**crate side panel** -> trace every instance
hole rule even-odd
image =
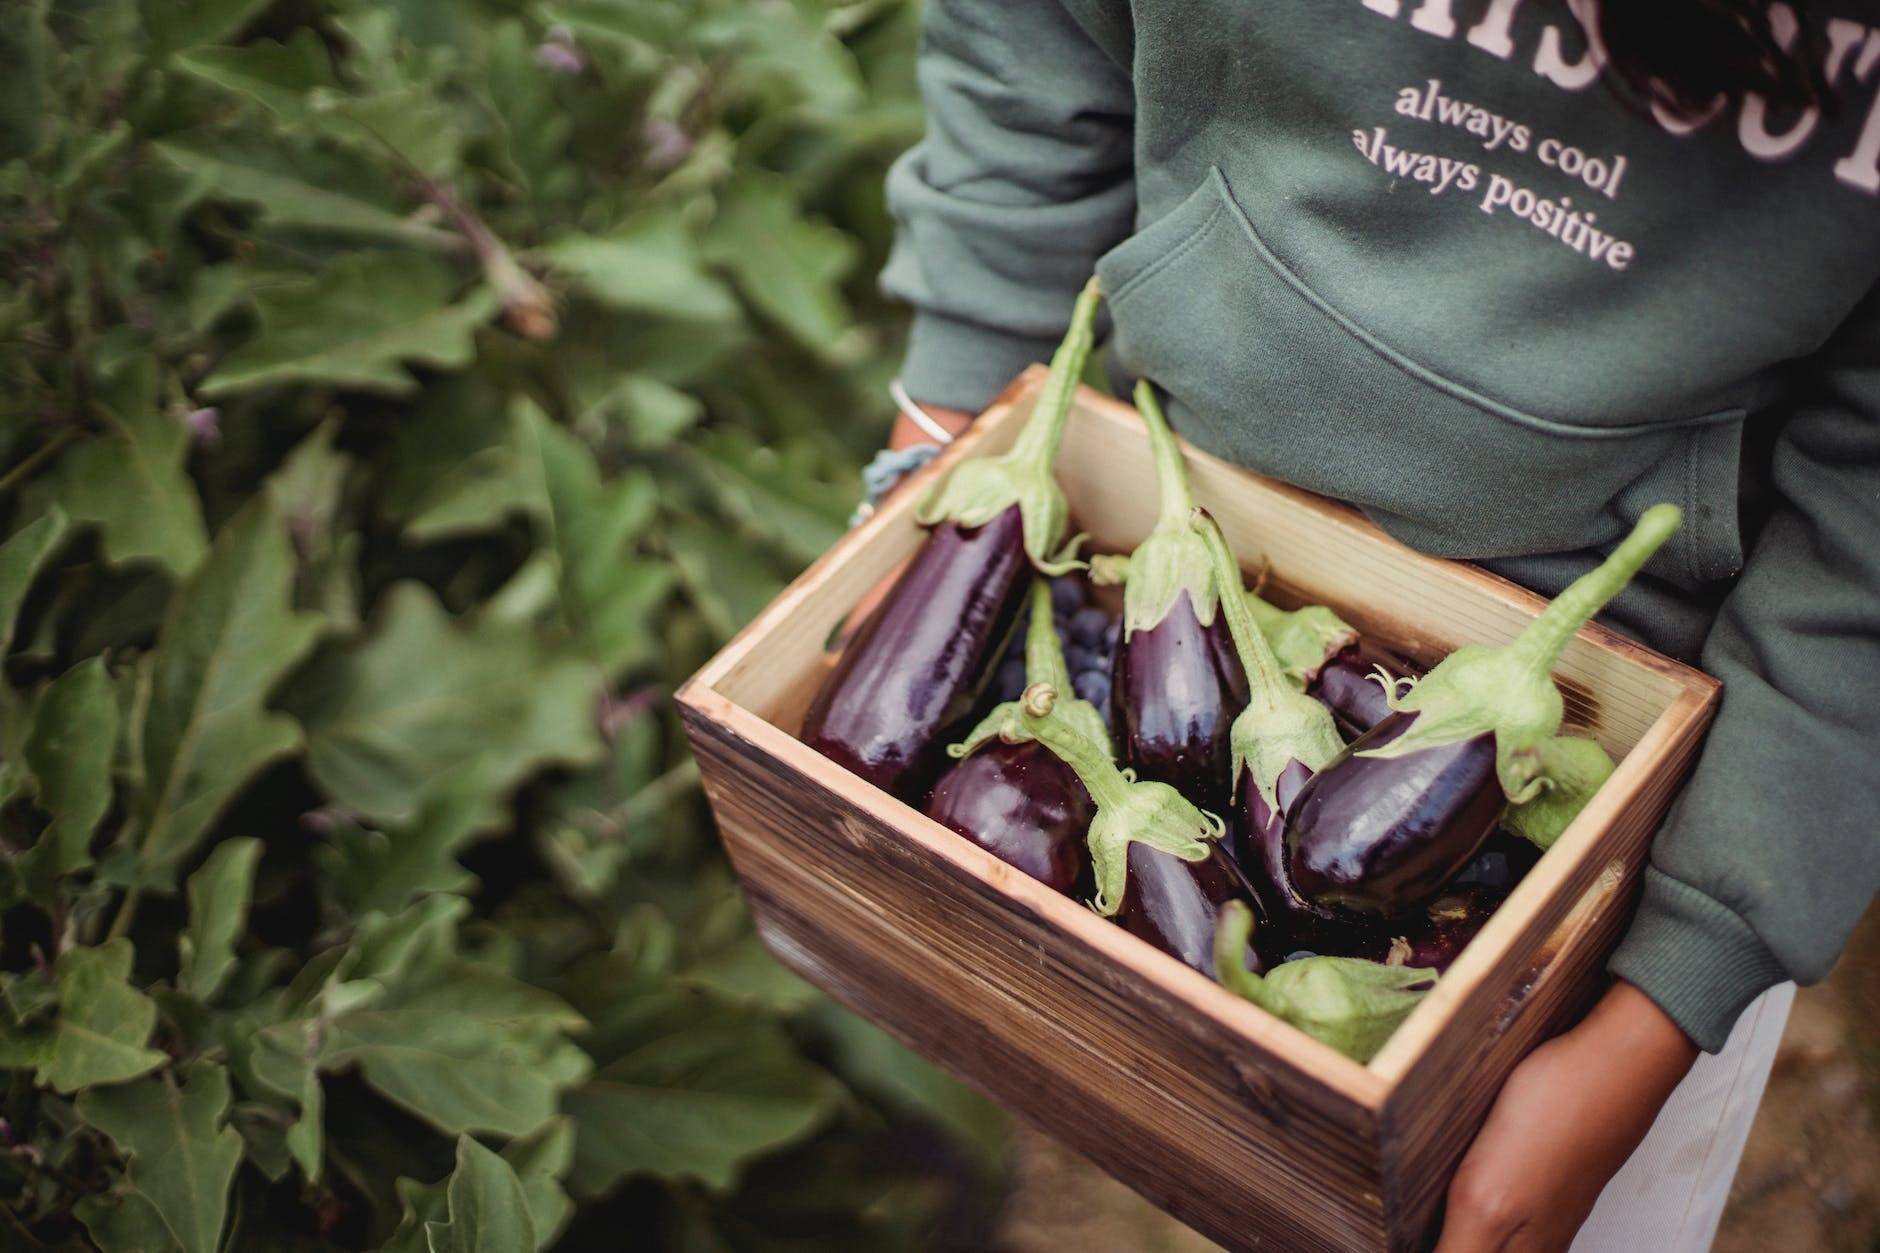
[[[1381,1249],[1384,1227],[1374,1112],[1337,1094],[1259,1046],[1086,945],[988,881],[928,852],[863,809],[781,765],[740,737],[687,709],[687,721],[716,818],[773,951],[805,976],[1178,1216],[1233,1248]]]

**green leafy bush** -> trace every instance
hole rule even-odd
[[[886,161],[915,134],[912,8],[900,0],[17,0],[0,12],[0,707],[0,1245],[111,1250],[593,1248],[927,1247],[975,1238],[1000,1174],[1001,1124],[987,1109],[769,962],[751,932],[663,696],[845,525],[857,462],[883,428],[897,329],[870,289],[889,230],[878,191]]]

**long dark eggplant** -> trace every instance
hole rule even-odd
[[[1010,451],[998,457],[972,459],[955,467],[917,511],[917,519],[933,533],[886,598],[852,640],[807,712],[801,738],[812,747],[880,788],[915,803],[923,799],[943,766],[946,740],[970,711],[1015,622],[1030,568],[1057,574],[1073,564],[1065,545],[1069,505],[1051,470],[1091,345],[1099,291],[1093,279],[1077,300],[1071,324],[1026,427]]]
[[[1045,745],[1033,739],[1011,744],[997,738],[998,729],[1023,711],[1001,707],[992,711],[966,741],[947,750],[961,759],[940,777],[927,804],[928,815],[1029,875],[1066,894],[1085,895],[1091,888],[1085,837],[1095,813],[1095,803],[1075,772]],[[1050,584],[1034,578],[1025,641],[1026,674],[1031,684],[1069,693],[1070,678],[1054,622]],[[1107,734],[1098,709],[1084,701],[1067,697],[1056,700],[1045,715],[1063,723],[1074,733],[1104,743]]]
[[[1234,791],[1231,819],[1234,847],[1268,925],[1288,944],[1330,916],[1294,891],[1285,876],[1284,860],[1276,854],[1283,831],[1283,814],[1314,773],[1336,757],[1344,745],[1327,707],[1305,693],[1287,674],[1243,596],[1229,596],[1222,599],[1229,634],[1248,680],[1249,698],[1230,729]],[[1190,516],[1191,531],[1200,541],[1221,586],[1239,582],[1240,568],[1216,522],[1199,508]]]
[[[1223,986],[1359,1062],[1368,1062],[1436,982],[1435,970],[1338,956],[1314,956],[1280,964],[1262,975],[1246,968],[1240,955],[1253,943],[1254,916],[1243,903],[1231,903],[1223,908],[1216,936],[1216,974]]]
[[[1393,712],[1316,774],[1287,814],[1286,862],[1294,888],[1318,906],[1374,915],[1403,914],[1435,894],[1474,857],[1511,805],[1518,808],[1548,797],[1544,812],[1529,810],[1524,835],[1550,842],[1598,787],[1599,771],[1589,769],[1587,742],[1558,737],[1564,705],[1551,673],[1566,643],[1628,582],[1680,525],[1677,507],[1662,503],[1646,511],[1630,534],[1601,565],[1571,585],[1511,643],[1498,647],[1471,645],[1457,650],[1392,703]]]
[[[1168,783],[1205,806],[1223,807],[1232,788],[1230,724],[1247,699],[1247,680],[1219,612],[1222,596],[1242,594],[1237,571],[1231,586],[1218,583],[1204,547],[1188,522],[1194,506],[1180,450],[1151,385],[1145,380],[1138,383],[1134,400],[1148,429],[1160,496],[1158,522],[1125,563],[1113,563],[1111,570],[1126,573],[1121,641],[1115,656],[1112,692],[1124,763],[1144,778]]]
[[[1354,739],[1368,731],[1391,713],[1389,698],[1392,689],[1385,686],[1386,681],[1399,686],[1408,673],[1400,666],[1375,660],[1361,648],[1354,646],[1343,650],[1324,665],[1307,690],[1331,710],[1341,732],[1349,739]]]
[[[1231,903],[1247,901],[1250,889],[1229,851],[1213,841],[1205,858],[1189,862],[1145,844],[1132,844],[1128,851],[1128,879],[1116,920],[1129,931],[1204,974],[1215,974],[1215,935],[1221,910]],[[1251,942],[1239,952],[1241,969],[1263,973],[1267,963]]]

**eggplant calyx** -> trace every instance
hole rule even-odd
[[[1196,806],[1168,784],[1137,779],[1130,770],[1117,771],[1125,787],[1119,797],[1098,800],[1098,808],[1087,835],[1096,889],[1092,904],[1098,913],[1111,917],[1120,908],[1127,884],[1128,845],[1136,842],[1190,862],[1207,858],[1210,841],[1217,840],[1226,832],[1222,818]]]
[[[1362,752],[1361,756],[1392,758],[1435,747],[1445,747],[1482,734],[1495,735],[1498,777],[1506,798],[1517,806],[1531,801],[1548,786],[1546,743],[1558,735],[1565,707],[1551,673],[1568,641],[1629,582],[1654,552],[1676,531],[1682,517],[1676,506],[1662,503],[1647,509],[1626,539],[1599,565],[1569,585],[1513,641],[1497,647],[1470,645],[1455,650],[1391,707],[1418,715],[1407,730],[1388,744]]]
[[[1358,641],[1358,632],[1327,606],[1307,605],[1291,611],[1278,608],[1252,591],[1245,592],[1248,607],[1261,633],[1268,641],[1288,678],[1302,688],[1310,685],[1330,660]]]
[[[1160,495],[1158,519],[1153,529],[1131,554],[1126,570],[1123,628],[1125,639],[1140,630],[1152,630],[1165,620],[1185,591],[1198,624],[1205,629],[1213,624],[1221,596],[1241,588],[1237,569],[1230,589],[1218,579],[1206,544],[1189,522],[1194,507],[1180,448],[1148,380],[1141,380],[1135,390],[1135,403],[1147,426]]]
[[[916,520],[927,527],[949,522],[966,530],[983,526],[1012,506],[1020,510],[1026,551],[1038,571],[1057,575],[1081,567],[1074,554],[1081,537],[1062,543],[1069,524],[1069,503],[1052,470],[1094,337],[1094,320],[1102,293],[1093,277],[1078,297],[1067,334],[1053,356],[1048,379],[1038,395],[1031,414],[1013,446],[1002,455],[966,461],[955,467],[916,508]]]
[[[1097,586],[1119,586],[1127,583],[1130,569],[1130,557],[1123,554],[1099,554],[1091,557],[1088,562],[1087,577],[1090,583]]]
[[[1216,930],[1214,954],[1217,978],[1226,988],[1360,1063],[1368,1062],[1438,980],[1437,971],[1425,968],[1383,964],[1348,957],[1316,956],[1282,964],[1263,976],[1246,970],[1241,957],[1253,931],[1253,913],[1242,901],[1225,904]]]
[[[1229,595],[1222,599],[1227,625],[1249,682],[1249,704],[1236,718],[1231,729],[1232,775],[1236,789],[1245,771],[1273,813],[1281,812],[1276,793],[1280,773],[1295,760],[1315,774],[1343,750],[1344,745],[1328,707],[1296,687],[1287,677],[1276,655],[1257,625],[1244,595]],[[1239,586],[1239,567],[1218,525],[1204,510],[1195,509],[1190,524],[1207,545],[1218,583]]]
[[[1560,736],[1543,742],[1536,751],[1538,762],[1537,780],[1541,785],[1532,797],[1509,808],[1502,818],[1503,826],[1544,850],[1551,847],[1615,769],[1612,759],[1597,742],[1581,737]]]

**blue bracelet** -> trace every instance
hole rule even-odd
[[[924,466],[941,451],[941,445],[929,443],[898,449],[881,449],[861,471],[865,497],[849,520],[851,526],[857,525],[872,515],[883,497],[906,475]]]

